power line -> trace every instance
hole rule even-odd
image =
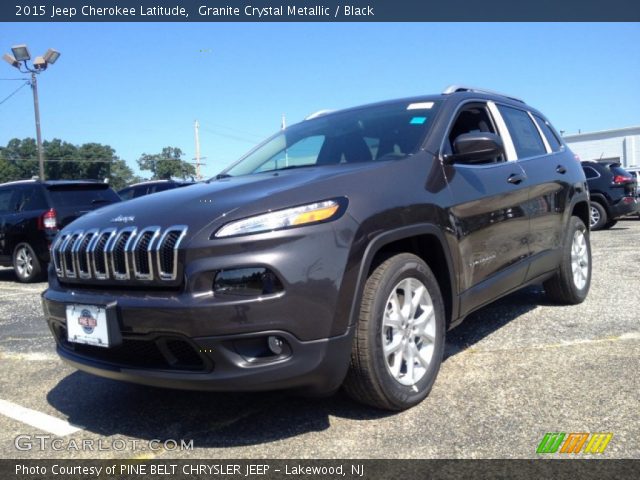
[[[31,84],[29,83],[31,82],[25,82],[25,83],[12,92],[9,96],[5,97],[4,99],[0,101],[0,105],[1,105],[11,98],[13,96],[20,90],[26,86]]]
[[[28,78],[21,77],[23,78],[0,78],[0,81],[20,81],[25,80],[23,81],[28,81]]]
[[[205,131],[214,135],[220,136],[235,140],[247,143],[254,144],[256,143],[256,140],[250,139],[245,137],[245,138],[238,136],[216,132],[207,128],[201,126],[200,128]]]

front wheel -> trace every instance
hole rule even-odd
[[[437,281],[430,269],[420,258],[412,254],[403,253],[391,257],[382,263],[370,274],[364,289],[357,329],[355,334],[350,367],[344,385],[346,392],[357,401],[382,409],[397,411],[412,407],[424,399],[431,390],[442,362],[445,333],[445,317],[443,300]]]
[[[578,304],[585,300],[589,290],[592,270],[591,252],[589,232],[583,222],[577,217],[571,217],[562,249],[562,257],[558,272],[543,284],[547,295],[554,301],[561,304]]]

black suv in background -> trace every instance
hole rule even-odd
[[[49,259],[49,247],[58,230],[88,211],[119,201],[119,197],[107,184],[90,181],[47,181],[28,180],[8,183],[0,185],[0,266],[13,266],[18,280],[22,282],[32,282],[41,279]]]
[[[128,200],[142,196],[163,191],[186,186],[193,185],[195,181],[161,180],[152,180],[131,185],[122,189],[117,192],[122,200]]]
[[[589,187],[591,205],[590,214],[590,224],[591,230],[609,229],[616,224],[619,218],[637,211],[638,207],[636,196],[637,181],[634,177],[616,162],[583,161],[582,165]]]
[[[324,395],[343,386],[356,400],[391,411],[408,408],[424,399],[434,383],[443,355],[446,330],[460,323],[471,312],[530,283],[542,283],[552,300],[565,304],[581,303],[588,294],[591,276],[588,191],[581,165],[541,113],[515,98],[471,88],[453,86],[441,94],[391,101],[313,116],[276,134],[208,182],[130,200],[80,218],[62,230],[53,246],[48,288],[43,294],[43,309],[62,359],[82,370],[109,378],[165,387],[222,391],[292,389]]]

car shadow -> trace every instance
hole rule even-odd
[[[365,407],[352,401],[341,391],[330,397],[316,399],[299,397],[284,392],[228,393],[177,391],[137,385],[105,379],[77,371],[63,378],[47,395],[48,403],[68,418],[69,422],[91,432],[105,436],[122,435],[143,440],[191,439],[195,448],[223,448],[254,445],[273,442],[315,431],[322,431],[330,428],[330,418],[335,417],[359,420],[373,420],[389,417],[392,413]],[[542,287],[530,287],[502,299],[470,315],[462,325],[448,333],[445,360],[474,344],[520,315],[544,303]]]
[[[18,281],[14,271],[13,268],[8,268],[0,267],[0,282],[8,282],[17,283]]]
[[[539,285],[534,285],[522,289],[498,300],[472,313],[457,327],[447,332],[446,344],[444,358],[446,359],[472,346],[518,317],[540,306],[556,305],[547,300],[543,287]]]

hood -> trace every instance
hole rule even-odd
[[[363,170],[375,170],[394,162],[381,162],[331,166],[310,167],[219,179],[141,197],[102,208],[84,215],[66,227],[65,231],[99,228],[134,226],[140,228],[151,226],[168,227],[178,225],[188,225],[190,237],[204,228],[218,228],[224,223],[251,215],[325,199],[330,197],[346,195],[345,186],[360,180],[352,177],[360,176]]]

